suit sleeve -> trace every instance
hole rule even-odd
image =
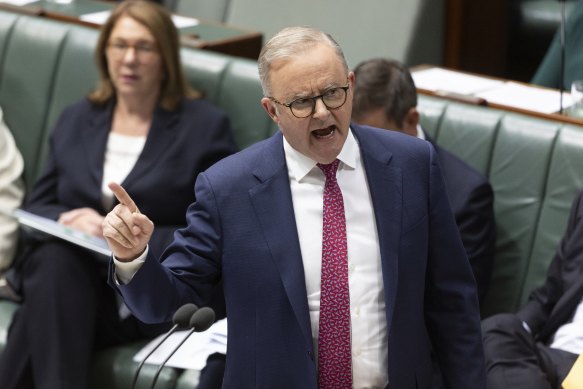
[[[198,177],[195,187],[197,201],[189,207],[187,214],[187,226],[175,233],[174,240],[165,251],[160,261],[155,255],[149,252],[144,264],[127,285],[116,285],[112,277],[114,265],[110,265],[109,284],[120,291],[127,306],[137,318],[147,323],[159,323],[169,321],[177,308],[186,303],[193,302],[201,307],[207,305],[212,301],[215,288],[220,283],[220,262],[221,254],[220,219],[212,188],[207,179],[205,173],[201,173]]]
[[[526,322],[535,336],[538,333],[546,322],[553,308],[565,291],[565,287],[562,275],[570,259],[569,252],[569,248],[572,243],[572,239],[580,239],[577,229],[583,227],[581,224],[583,192],[579,192],[572,205],[570,213],[566,232],[562,239],[552,260],[547,272],[547,276],[543,285],[532,292],[526,305],[519,310],[518,315],[520,319]]]
[[[492,273],[496,239],[496,234],[495,219],[493,207],[494,195],[491,186],[487,181],[483,181],[481,184],[472,190],[461,212],[456,215],[456,219],[464,247],[466,250],[473,272],[477,286],[479,301],[483,301],[487,292],[490,282]]]

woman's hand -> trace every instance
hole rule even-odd
[[[62,213],[57,221],[62,224],[76,229],[93,236],[102,237],[102,224],[104,219],[105,218],[92,208],[78,208]]]

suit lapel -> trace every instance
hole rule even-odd
[[[390,331],[394,311],[398,282],[398,256],[401,231],[403,206],[402,189],[402,174],[401,169],[390,166],[392,155],[374,139],[368,136],[357,126],[351,125],[354,134],[358,141],[365,170],[374,209],[375,219],[378,233],[382,267],[388,331]]]
[[[309,314],[307,303],[305,278],[294,213],[281,133],[271,138],[254,170],[254,174],[261,183],[251,189],[249,195],[274,261],[278,269],[291,305],[306,339],[311,344],[312,339]],[[359,143],[373,204],[379,239],[382,266],[388,330],[390,331],[394,310],[398,283],[398,256],[401,233],[403,199],[402,198],[402,174],[400,169],[390,166],[392,155],[372,138],[360,133],[358,126],[351,126]]]
[[[307,303],[305,278],[294,213],[288,174],[283,147],[282,134],[276,134],[268,142],[261,159],[257,161],[254,173],[260,183],[249,191],[250,198],[262,229],[266,241],[281,278],[290,303],[307,342],[311,347],[312,338],[309,314],[309,309]]]
[[[84,155],[86,156],[89,169],[89,178],[96,188],[100,188],[103,175],[103,169],[106,146],[111,125],[111,121],[113,104],[109,104],[105,109],[93,109],[92,115],[89,116],[87,122],[87,129],[83,131],[82,135],[84,151]]]
[[[176,136],[172,131],[175,127],[179,118],[179,111],[173,112],[167,111],[158,106],[155,111],[144,148],[137,161],[134,167],[130,172],[122,184],[127,189],[134,182],[154,169],[154,165],[161,159],[161,155],[166,151],[175,140]]]

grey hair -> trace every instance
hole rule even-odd
[[[265,96],[270,96],[271,88],[269,76],[272,64],[276,61],[297,56],[304,52],[307,49],[317,44],[324,43],[332,47],[341,61],[347,73],[350,70],[343,52],[338,43],[328,34],[311,27],[288,27],[283,29],[271,38],[262,49],[258,61],[258,69],[263,92]]]

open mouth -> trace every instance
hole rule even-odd
[[[336,130],[336,126],[332,125],[331,126],[324,128],[313,130],[312,133],[316,138],[321,139],[329,138],[333,136]]]

